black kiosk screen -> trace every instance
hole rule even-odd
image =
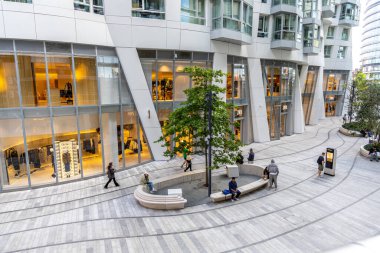
[[[329,149],[328,147],[326,157],[326,168],[328,168],[332,169],[333,167],[334,154],[334,150],[333,149]]]

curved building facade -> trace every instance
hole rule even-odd
[[[364,12],[363,23],[363,27],[361,45],[361,62],[363,71],[369,79],[380,79],[380,1],[372,0],[366,1],[366,7]]]
[[[231,113],[231,125],[237,138],[245,144],[253,142],[265,142],[304,131],[305,124],[318,124],[319,119],[332,115],[339,115],[343,104],[344,85],[352,68],[351,55],[351,27],[358,23],[359,5],[355,0],[344,0],[337,2],[330,0],[213,0],[0,0],[0,191],[35,187],[81,179],[104,174],[106,167],[111,161],[117,169],[127,169],[147,161],[164,159],[161,144],[156,142],[162,134],[161,127],[168,119],[168,115],[186,99],[183,91],[192,85],[191,78],[182,71],[184,67],[194,65],[221,70],[227,73],[224,82],[226,101],[236,106]]]

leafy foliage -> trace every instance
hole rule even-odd
[[[356,122],[348,122],[350,123],[343,124],[342,127],[346,129],[355,131],[359,131],[363,129],[360,123]]]
[[[184,72],[189,74],[192,80],[193,87],[184,91],[187,97],[186,101],[181,103],[181,106],[173,111],[169,116],[169,120],[163,127],[163,136],[157,141],[163,142],[167,149],[164,154],[165,156],[172,157],[178,152],[183,153],[185,148],[194,152],[199,151],[201,152],[208,147],[208,138],[210,135],[208,127],[208,106],[207,94],[212,91],[212,142],[211,140],[213,164],[211,169],[217,168],[221,165],[235,163],[240,145],[235,139],[231,126],[230,118],[228,110],[232,109],[232,105],[226,103],[222,98],[226,90],[217,85],[223,83],[222,79],[225,74],[219,70],[206,69],[195,66],[193,67],[185,67]],[[171,141],[177,144],[171,150]]]

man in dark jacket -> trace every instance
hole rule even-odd
[[[272,188],[273,182],[275,185],[275,190],[277,190],[277,177],[279,173],[279,171],[278,167],[275,163],[274,159],[272,159],[271,162],[267,167],[269,173],[269,177],[268,188]]]
[[[229,190],[232,196],[231,197],[231,201],[239,200],[239,197],[241,193],[237,188],[237,183],[235,177],[232,177],[231,181],[229,183]]]
[[[107,168],[107,173],[109,180],[104,187],[106,190],[108,187],[109,183],[113,180],[114,183],[117,188],[119,185],[116,180],[115,177],[115,168],[114,170],[112,162],[110,162]]]

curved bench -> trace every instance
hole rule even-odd
[[[241,164],[243,165],[238,165],[239,169],[239,173],[257,176],[262,177],[264,168],[261,166],[256,165],[252,164]],[[268,181],[266,178],[265,180],[261,178],[260,179],[251,183],[250,183],[237,188],[241,191],[241,195],[245,195],[250,193],[267,185]],[[210,195],[210,199],[211,198],[213,202],[218,202],[230,199],[232,195],[230,194],[225,195],[221,192],[217,192]]]
[[[360,154],[365,157],[370,158],[369,151],[368,151],[363,147],[366,145],[364,145],[360,147]]]
[[[340,127],[339,130],[339,132],[347,136],[356,137],[362,137],[362,134],[360,132],[352,130],[349,130],[342,127]]]
[[[183,209],[188,200],[180,196],[176,195],[161,195],[151,194],[146,191],[146,187],[140,184],[134,192],[134,196],[137,201],[143,206],[147,208],[154,209],[164,210],[179,209]],[[156,189],[160,189],[187,182],[195,180],[203,179],[205,176],[205,169],[201,170],[198,170],[172,175],[154,180],[154,186]]]

